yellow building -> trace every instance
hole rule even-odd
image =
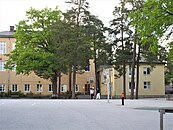
[[[3,55],[11,52],[15,47],[15,39],[13,35],[14,31],[14,27],[12,26],[11,26],[9,31],[0,32],[0,92],[5,92],[7,93],[9,91],[16,92],[20,91],[26,94],[30,92],[37,94],[47,95],[51,95],[52,93],[52,85],[50,81],[40,78],[33,73],[27,76],[21,75],[16,75],[15,67],[12,71],[6,70],[4,69],[5,61],[9,58]],[[155,64],[155,67],[151,69],[151,66],[144,62],[140,62],[139,73],[139,97],[162,97],[165,95],[164,74],[164,65],[163,63],[159,63]],[[103,67],[100,72],[100,90],[102,97],[107,95],[108,91],[110,92],[111,97],[116,98],[120,98],[123,91],[123,81],[122,76],[119,78],[115,78],[116,71],[112,68],[108,68],[106,69]],[[78,73],[76,79],[76,84],[75,91],[87,95],[91,94],[90,93],[90,85],[94,86],[95,88],[95,71],[94,64],[93,60],[90,60],[90,67],[89,71],[84,71],[82,74]],[[127,67],[126,65],[126,93],[128,98],[130,95],[131,74],[131,70],[128,65]],[[63,74],[62,77],[60,92],[67,92],[69,89],[69,80],[68,75]],[[107,86],[111,85],[111,89],[107,90]]]
[[[15,47],[15,39],[13,35],[14,31],[14,27],[12,26],[10,26],[10,31],[6,31],[0,32],[0,92],[7,92],[11,90],[12,92],[16,92],[20,91],[26,94],[27,93],[31,92],[36,94],[38,93],[44,95],[51,95],[52,93],[52,85],[50,81],[40,78],[33,73],[27,76],[21,75],[16,75],[15,67],[12,71],[6,70],[4,69],[5,61],[9,58],[3,55],[11,52]],[[89,94],[90,86],[91,82],[93,84],[95,84],[95,76],[94,65],[93,60],[90,60],[90,65],[89,70],[84,71],[82,74],[78,73],[77,72],[76,80],[76,84],[75,91],[78,92],[85,94]],[[60,92],[67,92],[69,89],[69,84],[68,75],[64,75],[63,73],[61,83],[61,88]]]
[[[140,62],[139,71],[139,92],[138,90],[139,97],[164,97],[165,93],[165,84],[164,71],[164,67],[165,67],[164,63],[155,63],[153,68],[145,62]],[[111,85],[112,86],[110,92],[111,93],[110,95],[114,98],[121,98],[121,95],[123,91],[123,76],[119,77],[121,78],[116,78],[114,75],[118,73],[112,68],[108,70],[112,73],[110,73]],[[126,92],[127,98],[129,98],[131,93],[131,72],[131,68],[128,66],[126,66]],[[107,88],[107,84],[105,84],[104,73],[104,68],[100,73],[101,85],[101,89],[102,95],[107,95],[108,90]],[[135,87],[136,85],[136,70],[135,72]],[[136,93],[136,86],[134,90],[134,96]]]

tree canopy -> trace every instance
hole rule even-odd
[[[146,3],[145,1],[141,10],[137,10],[131,14],[132,21],[133,25],[135,25],[137,26],[137,30],[139,33],[141,38],[141,42],[144,44],[149,42],[152,47],[156,48],[161,38],[166,38],[166,40],[169,39],[173,32],[173,1],[171,0],[147,0]]]
[[[60,10],[56,7],[54,10],[46,8],[41,10],[37,10],[32,8],[28,11],[26,13],[27,19],[25,20],[20,21],[17,25],[16,31],[14,35],[15,35],[16,41],[16,48],[9,55],[10,58],[7,62],[6,67],[10,68],[12,66],[16,63],[16,70],[17,74],[29,74],[33,72],[40,77],[47,79],[53,82],[53,93],[57,93],[56,85],[57,77],[59,76],[60,72],[65,72],[67,68],[66,69],[65,51],[61,51],[64,50],[65,46],[63,46],[64,42],[61,38],[64,34],[60,33],[56,33],[56,37],[53,32],[53,28],[55,25],[61,27],[59,26],[64,27],[61,23],[62,14]]]

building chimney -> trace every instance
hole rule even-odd
[[[14,26],[10,26],[10,32],[14,32]]]

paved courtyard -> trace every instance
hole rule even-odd
[[[48,100],[42,99],[38,100],[34,99],[0,99],[0,130],[160,130],[160,115],[157,109],[164,107],[173,107],[173,101],[167,101],[164,99],[149,99],[129,100],[125,100],[125,106],[121,105],[121,99],[111,100],[108,104],[107,100]],[[164,130],[173,130],[173,114],[167,114],[167,112],[164,116]]]

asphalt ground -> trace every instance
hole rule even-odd
[[[173,101],[168,101],[165,99],[149,99],[129,100],[125,100],[125,104],[123,107],[122,104],[121,99],[116,99],[108,101],[106,100],[77,100],[41,99],[0,99],[0,130],[160,130],[160,114],[158,110],[161,108],[169,107],[173,107]],[[165,113],[164,116],[164,130],[173,130],[173,113]]]

